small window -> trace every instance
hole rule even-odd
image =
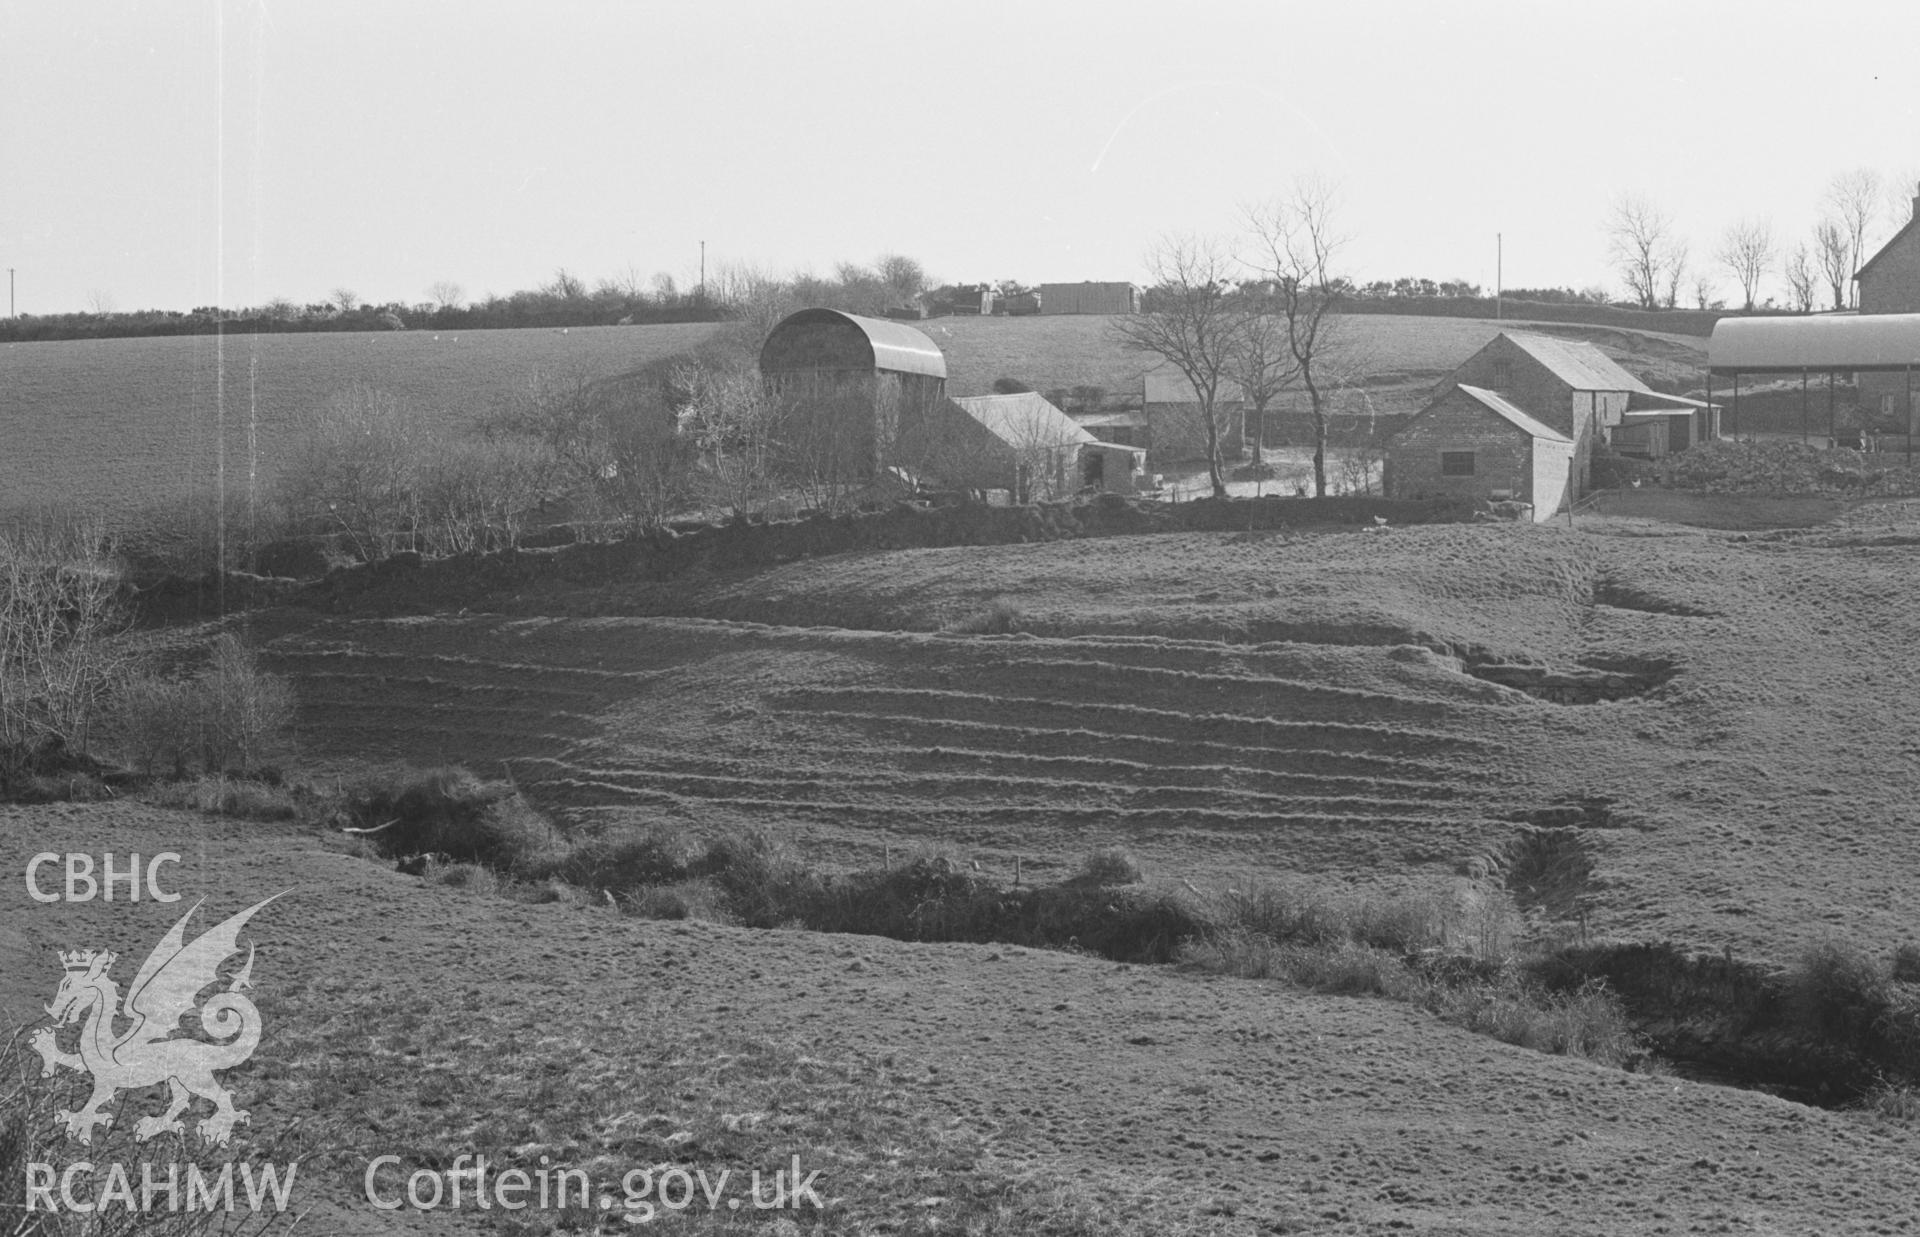
[[[1442,451],[1440,455],[1441,472],[1442,476],[1473,476],[1475,472],[1475,451]]]

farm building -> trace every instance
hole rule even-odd
[[[1861,315],[1920,314],[1920,196],[1915,196],[1910,220],[1872,256],[1855,275],[1858,287],[1858,304]],[[1910,434],[1914,408],[1903,378],[1887,371],[1871,370],[1858,373],[1856,378],[1863,410],[1882,428],[1897,428],[1903,435]]]
[[[1041,302],[1038,292],[1028,291],[1011,293],[996,297],[992,304],[992,313],[996,315],[1017,316],[1029,316],[1041,313]]]
[[[1384,483],[1389,498],[1419,498],[1453,495],[1479,500],[1511,500],[1531,504],[1535,522],[1549,518],[1569,501],[1575,443],[1569,436],[1540,422],[1494,391],[1458,383],[1436,397],[1387,440]]]
[[[1135,444],[1147,450],[1155,468],[1206,457],[1206,432],[1199,414],[1200,400],[1187,377],[1171,365],[1162,365],[1143,374],[1141,424]],[[1238,384],[1223,377],[1216,391],[1214,410],[1221,429],[1222,458],[1237,459],[1244,450],[1245,398]]]
[[[946,362],[938,347],[924,334],[910,325],[819,308],[797,311],[773,327],[758,357],[760,372],[769,389],[787,399],[812,405],[823,443],[858,454],[863,471],[873,475],[888,462],[903,423],[910,423],[945,403]]]
[[[1102,442],[1038,393],[972,397],[948,401],[902,442],[902,457],[910,469],[936,477],[941,483],[971,489],[1005,489],[1021,502],[1060,499],[1087,488],[1123,493],[1133,493],[1144,464],[1144,452],[1124,445]]]
[[[1134,314],[1140,312],[1143,292],[1138,285],[1122,282],[1082,282],[1077,283],[1044,284],[1039,287],[1039,311],[1045,315],[1068,314]]]
[[[930,315],[990,315],[993,311],[994,294],[991,284],[948,285],[921,295]]]
[[[1916,196],[1913,203],[1914,215],[1860,269],[1854,277],[1858,285],[1858,306],[1861,314],[1920,313],[1920,196]]]
[[[1804,401],[1808,373],[1853,372],[1864,395],[1870,388],[1879,395],[1875,409],[1879,426],[1897,431],[1910,451],[1915,369],[1920,366],[1920,312],[1799,317],[1724,318],[1717,322],[1708,345],[1710,386],[1713,379],[1731,379],[1733,388],[1728,407],[1729,422],[1738,431],[1740,381],[1743,376],[1801,374]],[[1841,438],[1830,386],[1824,420],[1825,437]],[[1819,412],[1803,403],[1803,424],[1822,424]]]
[[[1624,452],[1655,457],[1683,449],[1719,432],[1712,407],[1700,401],[1654,392],[1591,344],[1520,332],[1503,332],[1466,360],[1436,387],[1436,397],[1459,384],[1491,391],[1574,443],[1571,497],[1577,499],[1585,492],[1591,455],[1596,444],[1613,445]]]

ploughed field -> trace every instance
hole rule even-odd
[[[1880,946],[1911,938],[1920,924],[1920,843],[1910,825],[1920,747],[1904,717],[1914,685],[1911,512],[1882,505],[1825,528],[1743,535],[1616,519],[1568,529],[1458,526],[1299,535],[1195,534],[842,556],[750,574],[499,598],[497,612],[366,617],[287,612],[258,619],[272,666],[296,678],[308,753],[321,760],[456,761],[518,785],[576,829],[668,822],[692,831],[770,827],[850,865],[920,841],[951,846],[993,871],[1061,872],[1098,844],[1130,846],[1158,879],[1214,886],[1291,873],[1390,885],[1449,878],[1503,845],[1524,821],[1579,827],[1599,863],[1586,890],[1595,931],[1780,956],[1829,930]],[[1018,630],[994,636],[941,630],[969,627],[997,601]]]

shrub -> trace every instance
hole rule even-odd
[[[1110,847],[1094,851],[1085,858],[1078,874],[1072,878],[1071,883],[1100,887],[1134,885],[1142,882],[1144,877],[1137,860],[1124,848]]]
[[[1905,943],[1895,948],[1891,969],[1891,978],[1897,982],[1908,983],[1920,983],[1920,944]]]
[[[1808,948],[1785,978],[1790,1007],[1803,1029],[1837,1044],[1856,1049],[1867,1046],[1878,1033],[1892,1006],[1889,978],[1874,960],[1856,947],[1837,941],[1825,941]]]
[[[23,780],[61,771],[52,765],[86,753],[93,728],[122,669],[119,647],[111,638],[126,621],[119,601],[120,575],[101,525],[58,512],[41,512],[0,524],[0,795],[15,793]]]
[[[159,805],[259,821],[292,820],[300,813],[293,793],[282,788],[215,775],[163,784],[153,791],[149,801]]]
[[[122,747],[131,765],[149,775],[165,770],[181,778],[196,759],[207,774],[250,769],[285,747],[294,712],[293,692],[286,680],[261,669],[255,655],[236,637],[226,633],[215,642],[210,664],[188,681],[166,680],[148,673],[126,682],[117,694],[114,711]]]
[[[449,766],[427,771],[413,771],[365,782],[348,793],[347,811],[369,842],[385,857],[430,854],[445,856],[449,861],[483,864],[507,872],[543,872],[549,870],[556,842],[550,826],[519,796],[506,787],[484,783],[464,768]]]
[[[262,670],[254,653],[232,634],[224,634],[215,642],[212,663],[198,680],[201,699],[202,763],[209,772],[236,766],[251,770],[261,757],[277,749],[290,728],[294,710],[293,692],[285,680]]]

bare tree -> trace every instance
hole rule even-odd
[[[1776,246],[1770,219],[1762,217],[1743,219],[1729,227],[1724,234],[1716,257],[1732,273],[1742,290],[1744,310],[1751,312],[1755,308],[1759,284],[1777,258]]]
[[[1230,361],[1229,376],[1239,385],[1248,411],[1244,432],[1255,468],[1264,464],[1267,410],[1285,389],[1299,378],[1301,368],[1291,348],[1288,324],[1271,285],[1258,285],[1242,289],[1243,304],[1238,322],[1240,333]]]
[[[1146,267],[1153,284],[1151,311],[1114,318],[1109,329],[1122,348],[1160,358],[1184,377],[1195,394],[1195,414],[1205,439],[1210,483],[1216,497],[1225,498],[1228,492],[1222,466],[1223,423],[1218,400],[1240,341],[1239,314],[1231,286],[1236,267],[1223,240],[1205,236],[1166,236],[1146,253]]]
[[[1337,233],[1334,221],[1335,198],[1332,189],[1321,181],[1299,181],[1289,196],[1248,211],[1249,223],[1275,294],[1277,310],[1286,324],[1287,342],[1309,402],[1315,432],[1314,469],[1316,496],[1326,497],[1330,386],[1338,381],[1345,346],[1340,333],[1341,311],[1350,281],[1334,272],[1345,238]]]
[[[121,674],[123,656],[109,638],[124,624],[119,605],[120,579],[107,544],[105,527],[97,523],[50,512],[10,520],[0,527],[0,792],[11,791],[15,780],[32,772],[38,753],[63,748],[78,752],[86,750],[90,728]]]
[[[1920,168],[1909,164],[1886,179],[1883,190],[1883,208],[1884,226],[1890,231],[1897,231],[1905,227],[1915,217],[1916,185],[1920,185]]]
[[[357,386],[337,394],[320,407],[296,414],[300,433],[288,450],[279,483],[281,498],[294,520],[347,536],[362,559],[383,558],[399,541],[412,548],[420,526],[417,478],[426,451],[424,426],[412,408],[388,393]]]
[[[1879,174],[1872,169],[1861,168],[1836,175],[1828,187],[1827,202],[1845,237],[1848,278],[1846,289],[1851,294],[1851,276],[1865,262],[1867,242],[1875,227],[1882,203],[1882,184]]]
[[[656,364],[613,379],[596,380],[579,371],[565,374],[533,373],[521,399],[490,424],[495,433],[531,437],[549,451],[555,469],[590,520],[629,530],[663,522],[687,503],[693,460],[691,443],[677,432],[669,368]]]
[[[344,286],[334,288],[329,294],[329,301],[343,314],[352,312],[359,306],[359,294],[354,290]]]
[[[1815,230],[1815,253],[1819,269],[1831,290],[1834,310],[1845,309],[1848,305],[1849,287],[1855,268],[1852,263],[1852,248],[1846,224],[1838,218],[1829,216],[1818,223]]]
[[[587,290],[584,281],[562,267],[556,269],[553,279],[540,290],[552,296],[571,301],[585,297]]]
[[[1671,217],[1645,198],[1626,194],[1614,202],[1607,227],[1610,257],[1634,301],[1642,308],[1659,308],[1663,292],[1679,285],[1673,268],[1684,265],[1685,247],[1674,235]]]
[[[773,412],[774,405],[752,360],[742,358],[740,363],[720,367],[687,360],[674,366],[674,386],[686,392],[686,401],[678,412],[678,432],[695,446],[716,496],[737,515],[759,509],[771,497]]]
[[[117,299],[110,291],[103,289],[92,289],[87,296],[87,304],[90,311],[97,315],[108,315],[117,311]]]
[[[459,283],[448,280],[434,282],[428,289],[429,295],[441,310],[451,310],[459,308],[465,298],[464,290]]]
[[[1694,270],[1692,282],[1692,293],[1697,309],[1704,310],[1712,308],[1717,285],[1709,267],[1702,267]]]
[[[1796,247],[1785,263],[1784,274],[1788,287],[1791,302],[1799,312],[1808,313],[1814,309],[1817,299],[1819,277],[1806,245],[1802,244]]]
[[[1684,240],[1677,240],[1669,247],[1668,260],[1665,276],[1664,304],[1667,309],[1677,308],[1679,299],[1679,292],[1688,272],[1689,246]]]

